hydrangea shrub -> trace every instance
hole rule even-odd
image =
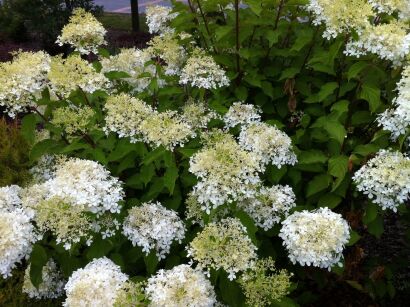
[[[76,11],[56,43],[70,45],[74,51],[66,57],[19,51],[13,61],[1,64],[0,104],[10,117],[25,112],[22,124],[24,135],[30,144],[31,182],[25,186],[9,186],[0,188],[0,232],[1,274],[7,278],[15,266],[26,258],[30,260],[26,292],[33,297],[49,297],[62,293],[60,282],[66,280],[64,306],[95,304],[103,306],[213,306],[221,304],[232,306],[255,306],[313,304],[316,297],[309,285],[321,286],[324,277],[345,281],[374,297],[387,294],[380,287],[392,289],[391,271],[381,280],[366,278],[352,281],[349,247],[368,233],[379,238],[383,231],[383,214],[388,210],[402,217],[407,217],[410,181],[407,155],[409,124],[406,112],[410,92],[408,78],[410,9],[406,1],[263,0],[259,1],[202,1],[174,2],[172,8],[152,7],[147,10],[147,22],[151,33],[155,35],[144,50],[126,49],[112,55],[103,48],[105,31],[93,16],[80,10]]]

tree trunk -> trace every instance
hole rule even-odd
[[[138,0],[130,0],[131,2],[131,10],[132,24],[132,28],[133,32],[139,32],[140,30],[139,17],[138,4]]]

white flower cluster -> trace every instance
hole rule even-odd
[[[245,149],[251,151],[260,157],[261,161],[264,165],[271,163],[279,168],[283,165],[289,164],[290,165],[295,165],[297,161],[297,158],[295,154],[292,150],[292,142],[288,135],[275,127],[262,122],[256,122],[242,128],[239,137],[239,144]]]
[[[163,146],[172,152],[176,145],[182,146],[191,138],[196,136],[195,132],[182,115],[174,111],[159,112],[149,106],[141,100],[130,96],[126,94],[121,94],[109,97],[105,106],[106,114],[105,120],[107,126],[103,129],[107,132],[116,132],[121,137],[130,137],[131,142],[143,141],[155,147]]]
[[[406,58],[406,57],[410,52],[410,33],[408,30],[408,25],[401,21],[394,20],[386,24],[381,24],[373,26],[369,24],[368,26],[364,28],[358,40],[350,40],[346,45],[344,53],[348,55],[359,57],[368,53],[376,54],[379,58],[391,61],[394,66],[400,66]]]
[[[76,8],[69,20],[69,23],[63,27],[61,34],[57,39],[56,43],[60,45],[69,44],[74,47],[76,51],[80,52],[81,54],[98,53],[98,47],[102,45],[106,44],[104,37],[107,32],[103,26],[91,13],[87,12],[82,8]]]
[[[63,305],[66,307],[89,306],[113,306],[117,296],[123,285],[128,279],[127,275],[121,272],[120,267],[112,262],[109,258],[103,257],[104,258],[95,259],[83,268],[73,272],[65,287],[67,297]]]
[[[5,278],[11,275],[11,271],[19,262],[30,254],[32,249],[32,245],[37,241],[38,237],[35,232],[34,227],[31,223],[32,216],[31,211],[25,210],[21,208],[16,208],[9,210],[2,208],[0,211],[0,274]]]
[[[254,197],[238,202],[238,206],[250,215],[255,222],[256,225],[267,231],[274,226],[274,224],[280,223],[281,219],[288,216],[289,210],[296,206],[295,201],[295,195],[291,187],[287,186],[278,185],[268,188],[262,187]]]
[[[35,99],[40,97],[41,93],[47,86],[47,74],[50,68],[50,59],[49,55],[41,51],[39,52],[20,52],[14,53],[13,61],[0,63],[0,106],[5,107],[7,112],[10,117],[15,117],[18,112],[24,111],[34,104]]]
[[[188,123],[183,119],[185,118],[175,111],[166,111],[164,112],[154,112],[152,113],[142,121],[139,128],[142,136],[142,140],[154,147],[163,146],[172,152],[177,145],[182,146],[191,138],[195,137],[196,133]]]
[[[399,152],[384,150],[380,150],[375,157],[371,159],[354,174],[353,179],[357,186],[357,189],[367,195],[371,201],[381,206],[383,210],[390,209],[396,212],[399,205],[404,203],[409,199],[410,187],[410,158]]]
[[[379,125],[383,127],[383,129],[391,132],[391,136],[394,141],[401,135],[406,134],[410,125],[410,64],[402,71],[402,77],[398,85],[398,96],[393,102],[396,107],[395,109],[389,109],[387,110],[379,116],[378,121]]]
[[[104,107],[106,113],[104,130],[106,133],[111,132],[117,133],[120,138],[127,137],[131,138],[131,142],[136,142],[140,140],[140,123],[155,111],[143,101],[124,93],[113,96],[109,96]]]
[[[172,13],[172,8],[167,7],[163,6],[146,6],[146,23],[148,27],[149,34],[160,34],[173,32],[173,29],[169,27],[169,22],[175,18],[179,13]]]
[[[410,11],[410,2],[407,0],[367,0],[378,13],[386,13],[390,15],[397,11],[399,12],[399,17],[403,19],[410,17],[409,15],[407,15]]]
[[[342,256],[344,245],[349,241],[350,235],[350,229],[348,223],[343,219],[341,215],[333,212],[327,208],[320,208],[310,212],[306,210],[299,212],[295,212],[282,222],[282,227],[279,235],[283,240],[283,244],[289,252],[289,259],[294,263],[298,262],[302,266],[312,266],[329,269],[335,264],[339,263]]]
[[[195,49],[187,61],[181,72],[180,79],[179,83],[183,85],[189,85],[203,89],[216,89],[221,87],[228,86],[230,82],[226,75],[224,70],[218,65],[212,57],[206,54],[203,50],[199,49]]]
[[[159,202],[155,203],[145,203],[140,206],[133,207],[129,210],[128,215],[124,221],[123,226],[123,233],[133,244],[142,247],[143,252],[147,254],[152,250],[156,250],[156,254],[159,259],[164,258],[169,252],[172,244],[175,240],[180,243],[185,236],[185,226],[175,211],[166,209]]]
[[[260,179],[258,174],[261,170],[260,164],[260,160],[258,156],[241,148],[234,138],[229,134],[214,131],[209,138],[216,138],[216,140],[209,143],[191,157],[189,171],[199,178],[199,182],[194,187],[193,193],[198,200],[203,206],[203,210],[210,212],[211,208],[215,208],[225,203],[252,197],[255,193],[255,187],[260,184]]]
[[[0,210],[5,210],[10,211],[21,206],[21,200],[20,195],[21,189],[19,186],[15,185],[9,185],[11,186],[0,187]]]
[[[181,264],[169,270],[159,270],[156,275],[148,279],[147,286],[145,290],[147,296],[153,306],[164,307],[180,307],[184,306],[209,307],[216,305],[216,295],[213,287],[202,271],[190,267],[189,265]]]
[[[198,264],[198,267],[202,269],[223,269],[229,274],[228,278],[231,280],[235,279],[237,273],[252,268],[256,259],[256,247],[248,236],[247,231],[239,219],[233,218],[227,218],[215,223],[208,223],[205,227],[191,242],[188,248],[188,256],[193,258]]]
[[[374,14],[371,4],[366,1],[368,0],[341,0],[337,1],[327,0],[310,0],[308,5],[306,7],[307,11],[313,14],[313,23],[316,25],[325,24],[326,28],[322,36],[328,39],[334,38],[341,33],[348,32],[353,29],[359,31],[365,27],[368,23],[368,19]]]
[[[156,36],[149,41],[147,51],[153,58],[161,59],[161,64],[165,70],[165,74],[170,76],[179,75],[182,67],[186,59],[186,52],[174,35],[169,33],[161,36]]]
[[[260,114],[261,110],[256,106],[249,104],[245,104],[242,102],[236,102],[232,104],[232,105],[224,116],[223,119],[225,123],[225,129],[232,128],[238,125],[250,125],[251,123],[260,122],[261,118]]]
[[[30,277],[30,273],[31,265],[29,265],[25,271],[23,286],[22,291],[27,294],[30,298],[43,299],[50,299],[57,298],[63,295],[64,291],[65,281],[62,274],[58,268],[54,260],[50,259],[42,269],[42,281],[37,289],[32,283]]]
[[[29,170],[32,177],[32,179],[33,183],[37,184],[41,184],[51,179],[55,176],[56,164],[56,157],[52,155],[44,155],[40,157],[40,158],[33,167]]]
[[[126,82],[132,87],[132,91],[138,93],[147,89],[152,79],[156,74],[156,67],[152,64],[147,64],[152,59],[152,55],[147,49],[141,50],[134,48],[127,49],[121,49],[120,53],[101,60],[102,69],[101,72],[104,73],[116,71],[117,72],[125,72],[130,76],[128,77],[120,79]],[[157,83],[161,88],[164,84],[164,81],[160,78]]]
[[[64,59],[60,56],[53,57],[51,61],[50,71],[48,72],[49,86],[52,93],[58,97],[68,98],[71,93],[76,90],[79,89],[87,93],[92,93],[98,90],[110,89],[110,85],[109,81],[103,74],[96,71],[92,64],[82,59],[80,55],[76,55],[74,54]]]
[[[203,129],[207,128],[209,122],[213,119],[218,119],[219,115],[215,112],[211,110],[202,102],[196,102],[191,99],[187,101],[187,102],[182,109],[183,114],[182,114],[185,120],[192,128],[197,129]]]
[[[56,166],[55,177],[45,182],[44,185],[47,190],[47,199],[55,197],[65,200],[74,206],[83,206],[90,212],[99,214],[106,212],[116,213],[120,211],[120,207],[119,202],[124,198],[124,193],[120,181],[116,178],[111,176],[104,166],[94,161],[75,158],[69,158],[65,159],[61,159]]]

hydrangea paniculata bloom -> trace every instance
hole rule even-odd
[[[175,18],[179,13],[172,13],[172,8],[163,6],[146,6],[146,23],[148,27],[149,34],[160,34],[173,32],[173,29],[169,27],[169,22]]]
[[[156,74],[157,69],[155,65],[146,63],[152,60],[152,54],[147,49],[141,50],[134,48],[127,49],[121,49],[120,53],[101,60],[102,69],[101,73],[116,72],[123,72],[128,73],[129,77],[120,78],[131,86],[131,91],[139,93],[147,89],[152,79]],[[166,83],[161,79],[157,79],[158,86],[161,87]]]
[[[64,26],[61,33],[56,42],[61,46],[65,44],[69,44],[82,54],[98,53],[98,47],[102,45],[106,44],[104,37],[107,32],[103,26],[91,13],[87,12],[82,8],[76,8],[69,20],[69,23]]]
[[[261,110],[258,107],[251,104],[245,104],[241,102],[236,102],[232,104],[232,105],[224,116],[223,119],[225,123],[225,128],[232,128],[238,125],[250,125],[251,123],[260,122],[261,118],[260,114]]]
[[[7,62],[0,62],[0,106],[5,107],[6,111],[10,117],[14,118],[18,112],[26,111],[30,107],[34,105],[34,101],[41,96],[41,92],[47,87],[47,74],[50,69],[50,56],[42,51],[38,52],[20,52],[22,51],[14,53],[13,61]]]
[[[181,264],[169,270],[159,270],[155,276],[149,278],[145,292],[150,301],[153,306],[163,307],[174,306],[186,306],[209,307],[216,305],[216,295],[213,287],[202,271],[190,267],[189,265]]]
[[[42,281],[37,289],[32,283],[30,277],[30,271],[31,265],[29,265],[25,271],[23,286],[22,291],[27,294],[30,298],[43,299],[50,299],[57,298],[63,295],[64,291],[64,287],[66,282],[62,274],[54,261],[51,258],[42,269]]]
[[[240,272],[245,271],[253,266],[256,259],[256,247],[248,236],[245,228],[237,218],[227,218],[215,223],[208,223],[203,230],[193,239],[188,248],[188,256],[192,257],[194,261],[198,263],[198,268],[208,269],[212,268],[216,270],[221,269],[225,270],[229,275],[229,279],[232,280],[236,278],[236,274]]]
[[[404,68],[402,73],[402,77],[398,84],[398,95],[393,102],[396,108],[387,110],[379,116],[378,121],[379,125],[384,127],[383,129],[391,132],[391,136],[394,141],[401,135],[406,134],[410,125],[410,64]]]
[[[122,93],[117,95],[108,97],[107,101],[104,107],[106,112],[105,121],[106,122],[104,130],[107,132],[116,132],[120,138],[125,137],[130,137],[132,143],[141,140],[140,131],[140,125],[143,120],[155,112],[152,108],[143,101],[137,98],[135,98],[127,94]]]
[[[183,47],[179,43],[177,39],[171,34],[165,34],[162,36],[156,36],[149,41],[147,51],[154,58],[158,58],[160,59],[165,70],[165,74],[171,76],[180,74],[180,71],[185,61],[186,53]]]
[[[32,177],[32,182],[36,184],[41,184],[48,180],[49,180],[55,176],[56,164],[57,159],[56,156],[52,155],[42,155],[33,167],[29,170]]]
[[[58,108],[53,111],[53,117],[51,123],[61,128],[67,134],[72,136],[77,134],[81,135],[87,133],[92,127],[95,114],[94,110],[90,106],[85,106],[79,107],[72,106],[66,107]]]
[[[253,153],[242,149],[232,136],[228,134],[222,134],[217,138],[222,138],[205,146],[191,157],[189,171],[199,178],[199,182],[194,187],[194,194],[205,210],[209,213],[211,208],[215,208],[225,203],[251,197],[255,194],[255,187],[260,184],[260,179],[257,173],[261,170],[259,157]],[[211,134],[218,134],[218,131]]]
[[[65,287],[67,297],[63,305],[66,307],[89,306],[113,306],[120,291],[124,283],[128,280],[128,276],[126,274],[122,273],[120,267],[104,256],[103,258],[95,259],[84,267],[73,272]]]
[[[109,80],[101,73],[98,73],[91,64],[84,60],[78,55],[71,55],[64,59],[60,56],[53,57],[51,61],[51,67],[48,73],[49,83],[51,91],[56,95],[67,99],[71,93],[76,90],[79,89],[87,93],[92,93],[98,90],[110,88]]]
[[[42,233],[49,231],[55,236],[57,244],[63,244],[63,246],[67,251],[71,248],[73,244],[78,243],[82,240],[91,243],[93,236],[92,237],[93,223],[91,217],[88,216],[83,206],[74,206],[56,197],[40,201],[31,207],[35,210],[35,220],[38,230]]]
[[[399,205],[404,203],[409,199],[410,187],[410,158],[399,152],[384,150],[380,150],[375,157],[371,159],[355,173],[353,179],[357,186],[357,189],[369,197],[371,201],[381,206],[382,210],[390,209],[396,212]]]
[[[325,24],[326,28],[322,36],[328,39],[334,38],[341,33],[350,32],[351,30],[355,30],[359,32],[368,24],[368,19],[374,15],[371,4],[366,1],[368,0],[341,0],[337,1],[325,0],[310,0],[306,8],[309,12],[313,14],[313,23],[316,25]]]
[[[373,26],[369,25],[365,27],[357,40],[351,40],[346,44],[345,54],[352,55],[357,57],[371,53],[375,54],[382,59],[391,61],[394,66],[400,66],[410,52],[410,33],[408,25],[403,22],[394,20],[386,24],[381,24]]]
[[[183,147],[186,142],[191,138],[195,137],[195,132],[189,124],[185,121],[183,116],[174,111],[167,111],[163,112],[153,112],[142,121],[139,127],[142,136],[142,140],[155,148],[161,146],[162,146],[171,151],[177,146]]]
[[[93,213],[100,213],[109,212],[114,213],[119,212],[120,208],[119,202],[122,201],[124,194],[120,181],[116,178],[110,175],[109,171],[102,165],[94,161],[75,158],[69,158],[65,159],[61,159],[56,166],[55,177],[48,181],[44,184],[48,191],[48,198],[57,197],[73,205],[84,206],[85,209]]]
[[[303,266],[312,266],[330,269],[334,265],[339,263],[343,255],[342,254],[345,244],[349,241],[350,235],[350,229],[348,223],[343,219],[341,215],[333,212],[327,208],[320,208],[311,212],[306,210],[299,212],[295,212],[282,222],[282,226],[279,236],[283,239],[283,244],[288,251],[290,260],[294,263],[298,263]]]
[[[269,188],[262,187],[253,198],[246,199],[242,201],[238,202],[238,206],[250,215],[255,222],[256,225],[266,230],[268,230],[281,221],[281,219],[288,216],[290,209],[296,206],[295,201],[295,196],[291,187],[287,186],[276,185]]]
[[[404,19],[410,17],[408,14],[410,13],[410,2],[407,0],[367,0],[378,13],[386,13],[391,15],[392,14],[397,11],[399,12],[399,17],[403,18]]]
[[[175,240],[180,243],[185,236],[185,226],[175,211],[166,209],[159,203],[145,203],[140,206],[137,206],[130,209],[123,225],[123,233],[133,244],[142,247],[143,252],[147,254],[152,250],[155,250],[159,259],[164,258],[169,252],[172,244]]]
[[[17,208],[9,211],[4,209],[0,209],[0,274],[5,278],[11,275],[11,271],[16,265],[18,263],[30,254],[32,249],[32,245],[37,241],[38,237],[35,231],[34,227],[31,223],[32,215],[31,211],[25,210],[21,208]]]
[[[180,84],[185,85],[189,84],[193,87],[204,89],[216,89],[221,87],[228,86],[230,82],[226,75],[224,70],[218,65],[212,57],[206,54],[203,50],[199,49],[195,49],[191,56],[188,59],[180,74]]]
[[[285,270],[278,270],[275,268],[275,264],[271,257],[255,261],[257,262],[252,268],[245,271],[239,280],[239,284],[243,290],[246,297],[246,301],[248,306],[260,307],[269,306],[273,300],[279,301],[288,294],[291,284],[290,279],[291,275]]]
[[[260,122],[256,123],[253,123],[248,126],[243,127],[239,136],[239,144],[247,150],[251,151],[260,157],[261,161],[264,165],[271,163],[279,168],[283,165],[287,164],[292,165],[296,164],[297,158],[292,149],[292,142],[289,136],[274,126],[269,125],[265,123]]]
[[[11,211],[15,209],[16,208],[20,207],[21,203],[21,200],[20,195],[21,189],[19,186],[15,185],[9,185],[11,186],[0,187],[0,210],[6,210]]]
[[[208,125],[211,120],[219,118],[218,114],[211,110],[207,108],[203,102],[196,102],[191,99],[187,101],[187,102],[182,109],[183,114],[182,114],[185,120],[192,128],[197,129],[205,129]]]

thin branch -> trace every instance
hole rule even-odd
[[[239,54],[240,48],[239,33],[240,29],[239,16],[239,0],[235,0],[235,8],[236,22],[235,26],[236,38],[236,56],[237,72],[239,77],[241,71],[240,64],[240,58]]]
[[[214,51],[214,53],[218,53],[215,45],[212,38],[212,35],[209,29],[208,22],[205,15],[203,11],[199,0],[196,0],[197,4],[198,4],[198,8],[202,17],[202,18],[204,22],[205,28],[206,30]]]
[[[198,27],[198,30],[200,35],[203,39],[204,45],[207,50],[209,50],[209,48],[205,38],[202,34],[202,33],[199,29],[199,21],[196,15],[196,13],[193,5],[192,4],[191,0],[187,0],[189,6],[191,11],[194,16],[194,21]]]

